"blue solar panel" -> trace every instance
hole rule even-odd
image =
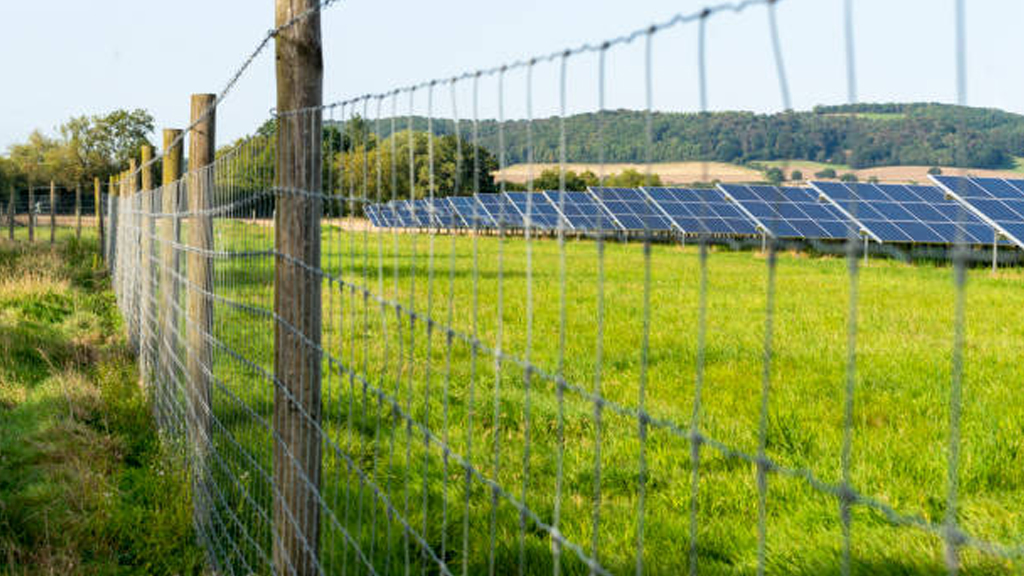
[[[491,219],[499,226],[509,228],[522,228],[524,223],[522,217],[506,198],[501,194],[479,194],[475,196],[487,212]]]
[[[564,192],[554,191],[545,191],[544,194],[555,207],[560,210],[568,224],[575,230],[584,231],[604,231],[621,229],[605,208],[589,192],[569,191]]]
[[[497,227],[495,222],[488,214],[486,210],[474,196],[460,196],[456,197],[449,197],[448,200],[452,208],[454,213],[460,217],[463,226],[471,228],[492,228]]]
[[[779,238],[844,239],[858,232],[858,227],[847,216],[830,204],[820,201],[816,192],[808,188],[782,187],[751,185],[722,184],[718,187],[729,197],[734,200],[765,229],[771,234]]]
[[[550,203],[545,195],[541,193],[519,192],[505,192],[505,198],[516,211],[519,218],[531,228],[550,229],[557,229],[560,221],[559,214],[554,205]]]
[[[381,217],[378,211],[378,204],[367,204],[364,208],[364,212],[368,219],[369,219],[373,226],[380,228],[385,226]]]
[[[460,227],[462,224],[460,219],[454,212],[447,198],[443,197],[436,197],[425,201],[428,207],[433,225],[442,228],[451,228]]]
[[[813,186],[882,240],[886,242],[921,243],[955,243],[959,237],[970,243],[991,244],[994,231],[977,217],[963,209],[954,201],[945,198],[943,193],[936,187],[888,184],[826,182],[811,182]]]
[[[629,188],[591,187],[590,191],[614,218],[624,230],[635,231],[669,231],[674,229],[672,224],[651,202],[641,190]]]
[[[1024,248],[1024,180],[1010,180],[990,178],[982,178],[947,176],[932,176],[933,180],[970,210],[1000,232],[1005,237],[1018,246]]]
[[[416,227],[420,227],[420,223],[414,217],[410,207],[408,201],[404,200],[397,200],[389,202],[388,207],[392,215],[395,227],[411,228]]]
[[[736,235],[754,235],[758,233],[755,223],[717,189],[644,188],[650,199],[679,230],[685,233],[723,234]]]

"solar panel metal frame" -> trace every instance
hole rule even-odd
[[[991,244],[978,236],[962,225],[988,224],[984,221],[968,222],[957,222],[937,208],[935,203],[922,196],[920,191],[914,188],[924,188],[939,193],[942,189],[934,186],[920,186],[904,184],[856,183],[811,181],[811,186],[838,209],[849,215],[886,243],[915,244],[951,244],[956,241],[941,229],[947,226],[956,226],[969,236],[972,244]],[[945,219],[922,219],[911,206],[921,204]],[[857,206],[851,206],[849,200],[838,197],[836,187],[845,189],[845,195],[855,199]],[[902,234],[907,239],[887,238],[892,234],[885,229],[889,227]],[[913,229],[920,226],[935,238],[922,237],[920,233]],[[887,211],[896,213],[897,209],[907,214],[910,219],[901,214],[897,217]],[[880,216],[875,218],[867,210]]]
[[[478,229],[497,228],[497,224],[486,209],[475,196],[456,196],[447,198],[454,212],[464,223],[466,228],[474,228]],[[463,201],[472,203],[476,208],[475,215],[471,208],[468,212],[464,212],[464,207],[459,205]],[[480,224],[481,219],[485,222]]]
[[[758,184],[719,184],[718,189],[732,201],[759,226],[762,232],[770,236],[778,238],[815,240],[840,240],[847,239],[848,235],[811,236],[800,234],[800,230],[789,221],[794,219],[789,217],[780,212],[779,207],[787,205],[795,207],[805,218],[798,218],[813,223],[823,231],[828,232],[817,220],[806,213],[800,206],[801,202],[796,202],[785,196],[790,190],[797,190],[807,192],[814,200],[813,204],[823,208],[827,211],[835,210],[835,206],[814,189],[809,187],[782,187]],[[736,197],[730,190],[737,188],[746,189],[749,193],[757,197],[759,202],[771,208],[777,215],[777,219],[782,221],[797,234],[793,235],[779,235],[767,225],[763,219],[752,212],[742,199]],[[866,235],[872,240],[881,243],[880,239],[865,226],[843,210],[839,210],[835,222],[848,226],[854,226],[859,237]],[[760,188],[771,188],[783,196],[786,202],[772,201],[766,200],[754,190]]]
[[[568,224],[560,212],[543,193],[531,192],[505,191],[503,195],[508,203],[517,213],[521,217],[525,227],[546,230],[557,230],[560,224]],[[516,200],[520,195],[529,195],[535,200],[528,205],[522,205]],[[545,207],[550,209],[549,213],[544,211]],[[541,208],[542,212],[537,212],[537,208]],[[527,215],[528,208],[531,213]]]
[[[662,214],[641,189],[637,188],[607,187],[588,187],[588,190],[614,219],[623,231],[632,232],[670,232],[675,229],[674,224]],[[634,209],[636,200],[641,201],[649,210],[650,214],[641,214]],[[609,206],[609,202],[621,204],[630,210],[620,213]],[[661,221],[662,225],[658,227],[649,226],[645,219],[655,219]],[[603,198],[601,194],[612,194],[617,196],[613,198]],[[642,226],[638,227],[633,226],[633,219],[640,222]],[[639,198],[625,198],[626,195],[634,194]]]
[[[395,203],[395,208],[399,218],[404,228],[422,228],[427,227],[418,218],[414,210],[414,206],[411,200],[397,200]]]
[[[1024,200],[1024,180],[1016,180],[993,178],[975,178],[968,176],[951,176],[929,175],[931,180],[950,197],[959,203],[980,219],[993,228],[995,232],[1019,247],[1024,249],[1024,234],[1019,235],[1012,233],[996,219],[992,217],[972,203],[969,197],[962,195],[953,189],[960,186],[951,186],[947,180],[962,179],[990,194],[978,181],[998,180],[1017,190],[1021,195],[1021,200]],[[992,196],[992,200],[999,202],[1004,209],[1008,209],[1022,217],[1021,223],[1024,224],[1024,216],[1009,206],[1006,206],[1004,200],[1010,199]],[[1021,182],[1020,186],[1010,182]]]
[[[758,223],[733,200],[726,196],[718,188],[692,188],[672,186],[646,187],[641,188],[655,207],[683,234],[715,234],[737,236],[755,236],[759,234]],[[680,218],[697,221],[698,224],[706,220],[719,220],[725,225],[724,229],[714,230],[705,225],[703,230],[686,228]],[[661,199],[655,197],[654,192],[662,192],[669,194],[677,191],[688,193],[695,197],[697,201],[690,201],[681,197]],[[662,204],[666,201],[686,206],[690,212],[690,216],[678,216]],[[741,220],[751,228],[750,232],[741,232],[732,227],[728,221],[732,219]],[[737,214],[725,216],[718,212],[723,206],[734,210]],[[688,206],[695,205],[700,207],[700,214]],[[705,195],[715,195],[713,199],[704,198]]]
[[[576,231],[602,232],[607,231],[619,231],[624,230],[613,215],[588,191],[557,191],[545,190],[544,194],[566,222],[567,226]],[[599,214],[589,214],[582,210],[578,213],[570,213],[567,208],[581,206],[593,207]],[[609,226],[599,226],[595,219],[603,219]],[[559,197],[564,195],[564,204],[560,205]]]
[[[383,222],[378,212],[378,204],[370,204],[364,205],[364,214],[369,220],[374,227],[383,228]]]
[[[446,197],[424,198],[429,213],[432,226],[442,229],[449,229],[457,227],[459,218],[453,211]]]

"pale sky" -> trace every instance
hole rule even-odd
[[[0,149],[24,139],[34,127],[49,132],[71,115],[103,113],[117,108],[146,108],[155,115],[158,128],[187,126],[190,93],[219,91],[273,23],[273,0],[177,0],[171,3],[134,0],[55,0],[36,2],[0,1],[2,81],[0,92]],[[343,0],[323,14],[325,61],[325,103],[557,51],[586,42],[598,42],[705,6],[706,0],[517,0],[511,3],[482,0]],[[854,0],[858,92],[860,101],[955,101],[954,0]],[[781,103],[764,6],[739,14],[723,13],[709,20],[707,40],[708,98],[711,109],[779,110]],[[793,107],[806,110],[816,104],[845,102],[847,93],[841,0],[779,0],[778,21]],[[1024,3],[1019,0],[967,0],[968,103],[1024,113],[1024,76],[1017,67],[1024,52]],[[697,111],[696,24],[686,24],[656,35],[652,46],[653,104],[655,109]],[[218,145],[249,132],[266,119],[274,105],[273,51],[271,46],[253,66],[218,111]],[[608,53],[606,107],[642,108],[645,102],[643,41]],[[597,57],[587,55],[570,59],[567,78],[569,113],[597,109]],[[533,115],[541,117],[558,113],[558,66],[538,66],[533,78]],[[505,116],[522,118],[526,109],[525,74],[511,73],[505,82]],[[492,79],[480,85],[480,116],[497,115],[498,87]],[[451,95],[446,86],[435,95],[435,115],[449,116]],[[470,83],[461,83],[457,96],[460,117],[470,115]],[[426,92],[416,94],[415,113],[426,114]],[[407,96],[397,106],[400,114],[409,112]]]

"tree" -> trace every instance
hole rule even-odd
[[[803,176],[802,171],[798,170],[793,170],[791,173],[791,177],[790,179],[794,181],[799,181],[803,180]]]
[[[347,199],[351,210],[358,210],[359,200],[386,201],[395,198],[424,198],[431,194],[431,181],[434,196],[470,195],[475,191],[492,192],[496,190],[492,173],[497,170],[498,162],[490,152],[451,135],[433,137],[433,166],[430,161],[430,140],[425,132],[397,132],[368,149],[361,145],[346,152],[340,152],[330,161],[338,173],[337,184],[328,192]]]
[[[930,167],[927,173],[930,175],[939,175],[943,174],[941,168],[937,166]]]
[[[660,176],[652,173],[648,175],[640,172],[634,169],[627,169],[619,173],[611,175],[605,179],[604,185],[610,187],[635,188],[643,186],[663,186]]]
[[[571,170],[566,170],[564,176],[565,186],[565,190],[570,191],[581,191],[585,190],[590,186],[596,186],[600,183],[598,177],[591,171],[587,170],[581,173],[577,173]],[[540,177],[534,178],[533,187],[536,190],[560,190],[561,182],[560,170],[553,168],[542,170]]]
[[[825,179],[829,179],[836,178],[837,172],[832,168],[826,168],[819,171],[814,174],[815,177]]]
[[[845,182],[858,182],[858,177],[853,173],[848,173],[841,174],[840,181]]]
[[[768,167],[764,172],[765,178],[770,184],[777,185],[783,182],[785,178],[784,174],[780,168],[776,167]]]

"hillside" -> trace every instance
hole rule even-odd
[[[1012,169],[1015,156],[1024,156],[1024,116],[998,110],[929,103],[906,104],[867,104],[847,106],[820,106],[810,111],[761,114],[746,112],[682,113],[656,112],[651,115],[652,143],[649,160],[657,162],[713,161],[736,164],[787,159],[831,163],[857,169],[887,166],[958,166],[967,168]],[[592,163],[602,160],[617,163],[639,163],[647,160],[646,137],[646,115],[643,111],[620,110],[571,116],[565,120],[567,162]],[[541,164],[559,161],[560,119],[547,117],[532,122],[533,160]],[[516,120],[504,122],[506,165],[527,162],[527,121]],[[479,122],[480,143],[497,153],[499,123],[492,119]],[[434,119],[434,131],[439,134],[452,134],[455,127],[451,120]],[[413,117],[413,127],[418,130],[426,130],[427,118]],[[462,120],[459,127],[463,137],[471,134],[471,122]],[[391,122],[381,120],[382,136],[388,136]],[[408,128],[408,117],[396,123],[398,129]]]

